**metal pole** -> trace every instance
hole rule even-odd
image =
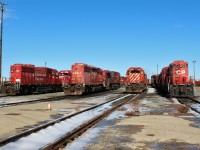
[[[157,76],[158,74],[158,63],[157,65]]]
[[[2,83],[2,42],[3,28],[3,16],[5,9],[4,10],[4,5],[7,5],[3,2],[0,2],[1,16],[1,24],[0,39],[0,78]]]
[[[193,61],[193,65],[194,77],[194,88],[195,86],[195,65],[196,61]]]
[[[45,61],[45,67],[46,69],[46,64],[47,64]]]

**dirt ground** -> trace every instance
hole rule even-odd
[[[195,96],[199,96],[200,98],[200,86],[198,86],[194,88],[194,92]]]
[[[159,149],[170,150],[182,149],[186,150],[191,149],[195,150],[200,149],[200,116],[190,110],[176,101],[176,99],[168,99],[164,97],[157,95],[155,90],[150,88],[150,91],[145,98],[138,100],[124,106],[97,125],[75,141],[67,146],[66,149],[87,149],[91,150],[96,149],[123,150],[130,150],[134,149],[139,150],[147,150],[153,149],[161,150]]]

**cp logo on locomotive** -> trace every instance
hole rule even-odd
[[[185,74],[185,70],[176,70],[176,74]]]

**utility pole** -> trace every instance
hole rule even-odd
[[[47,64],[45,61],[45,67],[46,69],[46,64]]]
[[[1,16],[1,24],[0,39],[0,79],[2,83],[2,41],[3,27],[3,22],[4,10],[5,12],[4,6],[7,5],[3,2],[0,2]]]

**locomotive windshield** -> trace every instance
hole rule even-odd
[[[140,70],[131,70],[131,73],[140,73]]]
[[[188,68],[188,65],[187,64],[183,65],[179,64],[175,64],[171,67],[176,68]]]
[[[134,73],[140,73],[140,70],[131,70],[127,72],[127,74],[128,76],[131,72],[131,74]]]

